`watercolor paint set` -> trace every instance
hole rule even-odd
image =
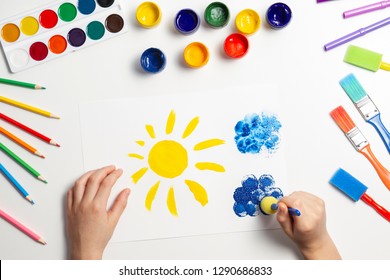
[[[128,30],[119,0],[65,0],[52,3],[38,9],[32,10],[4,20],[0,20],[0,41],[11,72],[15,73],[31,67],[51,60],[124,33]]]

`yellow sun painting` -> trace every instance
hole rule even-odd
[[[132,153],[128,154],[129,157],[144,161],[146,165],[130,176],[135,184],[149,171],[152,171],[161,178],[172,179],[182,175],[184,171],[188,168],[190,152],[195,152],[211,148],[225,143],[224,140],[213,138],[196,143],[191,151],[187,150],[184,145],[170,138],[170,134],[174,131],[174,127],[176,122],[176,113],[172,110],[169,115],[166,124],[164,139],[158,139],[153,126],[149,124],[145,125],[146,132],[151,139],[158,140],[150,149],[147,155]],[[184,183],[197,201],[204,207],[208,202],[208,194],[205,188],[198,182],[184,178]],[[170,186],[167,195],[166,205],[169,211],[173,216],[178,216],[175,197],[175,186]],[[159,189],[161,180],[159,180],[150,187],[145,199],[145,208],[151,211],[153,202]],[[198,162],[194,165],[199,171],[207,170],[217,172],[225,172],[225,168],[220,164],[212,162]],[[199,117],[194,117],[187,125],[181,137],[182,140],[188,137],[195,131],[199,123]],[[140,146],[144,148],[146,141],[142,140],[135,141]]]

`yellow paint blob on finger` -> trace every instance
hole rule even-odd
[[[208,162],[200,162],[195,164],[196,168],[198,168],[200,170],[208,170],[218,172],[225,172],[225,168],[221,165],[216,163]]]
[[[168,192],[167,201],[167,206],[171,214],[175,216],[178,216],[178,212],[177,211],[175,198],[174,193],[174,189],[171,187]]]
[[[208,196],[206,190],[198,183],[194,181],[190,180],[185,180],[185,182],[193,194],[195,199],[203,206],[205,206],[208,202]]]
[[[145,206],[150,212],[151,210],[152,204],[155,198],[156,193],[157,193],[159,186],[160,182],[159,180],[156,184],[151,187],[146,197],[145,202]]]
[[[37,33],[39,29],[39,24],[37,19],[31,16],[29,16],[22,19],[20,25],[21,30],[25,35],[30,36],[31,36]]]
[[[183,133],[182,138],[184,139],[191,135],[192,133],[196,128],[199,122],[199,117],[194,117],[196,118],[193,118],[187,126],[184,132]]]
[[[225,144],[225,141],[220,139],[210,139],[199,143],[194,146],[194,150],[197,151],[202,150],[216,146],[220,145]]]

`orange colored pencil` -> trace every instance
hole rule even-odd
[[[0,127],[0,133],[1,133],[6,136],[13,141],[25,149],[34,154],[40,157],[45,158],[45,156],[38,151],[38,150],[22,140],[13,134],[2,127]]]

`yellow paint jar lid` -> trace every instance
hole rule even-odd
[[[256,32],[260,27],[261,21],[260,17],[257,12],[251,9],[247,9],[240,11],[237,15],[235,21],[236,27],[238,31],[244,34],[252,34]]]
[[[199,42],[194,42],[187,45],[187,46],[184,51],[183,56],[185,61],[188,66],[194,68],[198,68],[203,66],[207,64],[209,60],[209,52],[207,47],[203,44]]]
[[[145,28],[151,28],[158,25],[160,22],[162,13],[158,5],[152,2],[144,2],[139,5],[136,11],[136,17],[139,24]]]

